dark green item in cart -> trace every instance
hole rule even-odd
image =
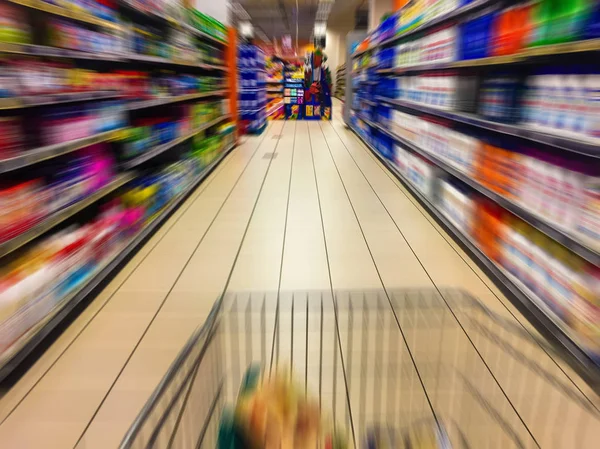
[[[230,408],[226,408],[221,417],[219,433],[217,445],[217,449],[251,449],[255,446],[247,439],[245,430],[241,428],[239,424],[236,420],[234,411]],[[239,395],[240,396],[250,393],[256,389],[260,381],[261,369],[259,365],[252,365],[247,370],[240,388]]]
[[[255,390],[260,380],[261,370],[260,365],[252,365],[247,370],[241,385],[239,394],[240,396],[251,392]]]
[[[251,443],[246,439],[243,431],[236,422],[234,412],[228,408],[224,410],[221,418],[217,445],[217,449],[251,449],[252,447]]]

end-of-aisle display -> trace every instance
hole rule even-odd
[[[307,55],[304,67],[304,120],[332,120],[332,104],[331,100],[333,83],[330,69],[327,63],[327,57],[321,48],[316,48],[313,52]]]
[[[304,64],[299,60],[295,61],[287,61],[284,68],[284,94],[285,116],[286,120],[298,120],[303,118],[304,108],[303,109],[304,99]]]
[[[5,378],[75,306],[93,295],[188,196],[234,146],[236,124],[231,120],[230,89],[225,68],[226,28],[217,21],[175,1],[164,3],[141,1],[84,3],[8,0],[0,4],[0,189],[0,376]]]
[[[332,116],[332,104],[331,100],[333,87],[331,73],[327,63],[327,58],[322,49],[318,48],[307,54],[305,58],[287,62],[284,71],[284,99],[286,119],[293,120],[330,120]]]
[[[570,2],[542,1],[504,3],[485,1],[457,1],[411,2],[370,34],[358,47],[348,68],[352,74],[352,105],[348,124],[415,194],[436,218],[446,223],[455,237],[469,249],[472,256],[488,267],[493,279],[511,293],[511,299],[529,309],[535,321],[555,336],[559,347],[567,352],[574,365],[595,379],[600,379],[600,145],[598,129],[600,114],[595,96],[598,69],[593,61],[599,52],[598,35],[600,12],[597,2],[586,1]]]

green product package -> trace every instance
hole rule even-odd
[[[532,33],[530,45],[533,46],[539,46],[547,44],[548,35],[552,13],[552,0],[539,0],[532,10]]]
[[[533,9],[532,14],[532,21],[533,27],[530,45],[534,46],[538,46],[562,43],[574,41],[580,39],[586,23],[593,6],[592,0],[539,0]]]
[[[573,41],[579,39],[582,32],[591,9],[590,0],[553,0],[553,13],[549,36],[550,43],[560,43]]]

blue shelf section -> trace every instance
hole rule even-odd
[[[265,56],[262,50],[258,46],[244,44],[238,47],[239,91],[238,111],[240,120],[242,127],[246,132],[254,134],[259,134],[265,129],[266,121],[266,113],[265,111],[267,102],[265,76],[266,78],[265,61]]]

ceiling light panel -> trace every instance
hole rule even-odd
[[[316,22],[313,31],[315,36],[325,36],[327,27],[326,26],[326,22]]]

